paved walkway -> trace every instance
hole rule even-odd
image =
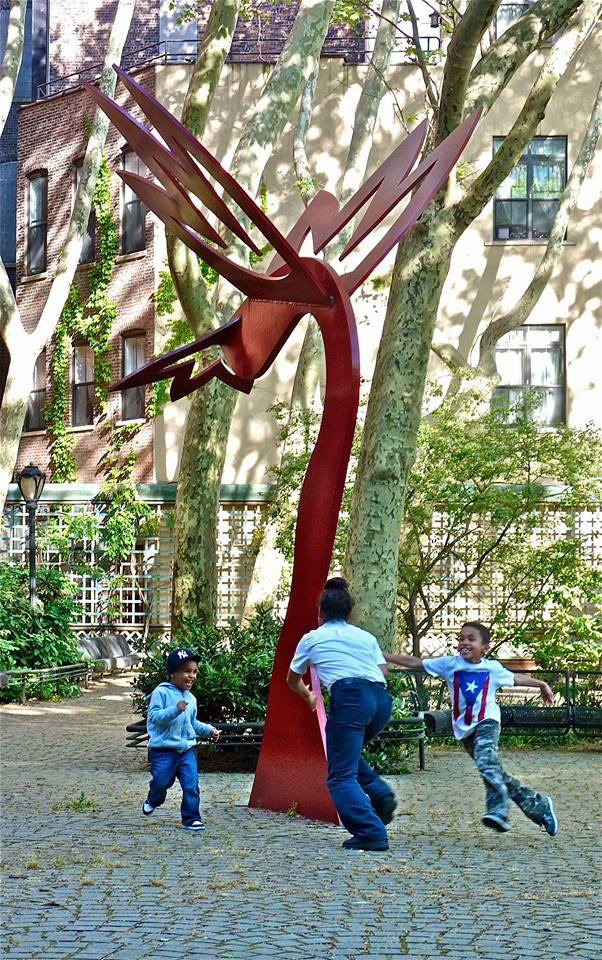
[[[252,777],[246,774],[202,776],[207,833],[191,836],[178,829],[178,799],[175,791],[165,806],[147,821],[138,814],[148,779],[142,754],[124,748],[124,725],[131,717],[127,678],[99,685],[77,701],[1,708],[3,743],[3,859],[5,918],[1,956],[6,960],[49,958],[140,960],[392,960],[404,957],[426,960],[597,960],[602,954],[600,931],[600,753],[523,751],[507,755],[507,767],[533,785],[553,792],[563,831],[553,840],[515,812],[512,832],[503,836],[486,833],[479,823],[484,793],[468,758],[459,751],[429,750],[427,771],[394,779],[402,810],[392,829],[389,854],[347,853],[339,847],[346,834],[339,829],[245,808]]]

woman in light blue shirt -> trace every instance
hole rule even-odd
[[[314,666],[321,682],[330,691],[330,705],[326,729],[328,772],[327,786],[342,823],[353,836],[342,844],[344,848],[380,851],[388,849],[387,824],[391,821],[396,804],[395,796],[389,785],[377,776],[361,754],[363,746],[379,734],[390,718],[392,700],[386,688],[386,662],[375,636],[347,622],[354,604],[345,580],[337,577],[328,580],[320,599],[318,628],[304,635],[297,646],[287,677],[288,685],[304,699],[313,711],[316,704],[315,696],[303,681],[303,676],[310,665]]]

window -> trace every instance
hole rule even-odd
[[[512,171],[496,192],[494,203],[494,240],[529,239],[548,239],[561,194],[566,182],[566,137],[536,137],[530,142]],[[494,137],[493,151],[494,155],[504,141],[504,137]]]
[[[93,425],[94,415],[93,403],[94,397],[94,353],[92,347],[84,344],[75,344],[73,354],[72,401],[72,426]]]
[[[502,383],[494,390],[493,404],[508,409],[508,420],[512,423],[513,413],[527,390],[536,390],[541,396],[541,402],[529,414],[543,426],[555,426],[565,421],[565,387],[564,328],[560,326],[525,325],[501,338],[496,347],[496,365]]]
[[[132,373],[144,364],[144,352],[145,340],[142,334],[131,334],[123,337],[122,363],[123,377]],[[122,391],[122,420],[132,420],[144,418],[145,396],[145,386],[138,386]]]
[[[30,275],[45,272],[47,251],[46,247],[47,237],[47,195],[48,179],[46,173],[33,176],[29,181],[29,205],[27,247],[27,270]]]
[[[45,350],[38,356],[34,370],[33,388],[30,394],[28,404],[24,428],[25,432],[37,431],[44,430],[46,426],[44,414],[46,402],[46,352]]]
[[[95,259],[96,214],[92,207],[90,214],[86,230],[83,241],[82,250],[80,256],[79,263],[82,264],[92,263]],[[81,178],[83,161],[80,161],[75,164],[74,171],[74,189],[73,200],[75,203],[75,199]]]
[[[145,249],[145,220],[146,208],[128,184],[124,183],[123,188],[122,254],[126,254]],[[123,157],[123,165],[125,170],[145,177],[148,171],[143,162],[132,151],[126,151]]]

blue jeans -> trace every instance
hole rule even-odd
[[[387,841],[387,831],[374,809],[385,797],[394,795],[392,789],[377,775],[361,755],[362,747],[379,734],[390,718],[392,699],[383,684],[361,679],[347,678],[334,683],[330,692],[330,706],[326,729],[328,771],[327,786],[343,825],[353,836],[370,841]]]
[[[151,777],[147,802],[154,808],[161,806],[166,798],[167,791],[174,783],[177,776],[182,789],[181,816],[183,825],[189,825],[200,818],[200,795],[198,783],[198,774],[196,748],[191,748],[181,753],[173,749],[152,747],[149,750]]]

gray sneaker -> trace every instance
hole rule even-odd
[[[546,812],[542,815],[541,825],[550,836],[555,836],[559,830],[559,825],[558,820],[555,814],[551,797],[548,796],[543,799],[547,807]]]
[[[500,816],[487,813],[481,818],[483,825],[500,833],[507,832],[510,830],[510,826],[507,821]]]

